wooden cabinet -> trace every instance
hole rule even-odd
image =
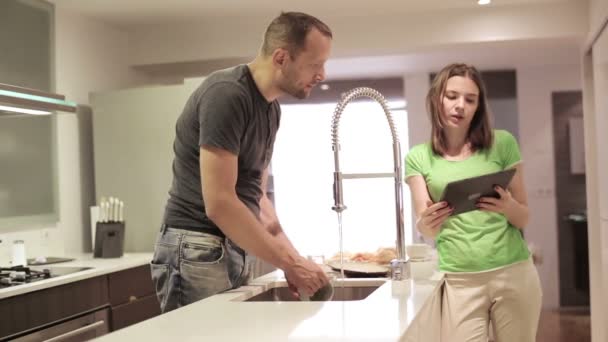
[[[128,303],[116,306],[111,308],[112,322],[112,330],[114,331],[151,318],[160,314],[160,307],[156,295],[150,295],[145,297],[136,299]]]
[[[154,286],[152,282],[149,264],[139,267],[114,273],[108,276],[109,299],[111,307],[111,326],[114,331],[150,318],[160,314],[160,307],[156,297]]]
[[[107,276],[101,276],[76,282],[15,296],[0,300],[0,340],[12,336],[19,336],[49,327],[56,324],[97,310],[108,306],[108,297]]]
[[[142,321],[160,314],[160,309],[151,278],[149,264],[105,275],[15,296],[0,300],[0,341],[17,338],[24,341],[36,340],[40,336],[47,338],[63,335],[72,335],[81,330],[93,337],[108,331],[114,331]]]
[[[17,338],[11,341],[18,342],[38,342],[42,341],[51,342],[78,342],[87,341],[104,335],[109,332],[109,309],[105,308],[64,321],[63,321],[46,328],[37,330]]]

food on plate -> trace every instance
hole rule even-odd
[[[360,253],[355,253],[350,259],[350,261],[363,262],[370,262],[374,261],[375,256],[374,253],[364,252],[358,252]]]
[[[382,247],[373,252],[356,252],[358,253],[345,252],[343,253],[344,261],[359,262],[367,262],[380,264],[384,265],[388,264],[392,260],[396,258],[396,249],[393,247]],[[328,260],[330,261],[340,261],[340,253],[337,253]]]
[[[396,249],[391,247],[387,248],[380,248],[376,251],[374,261],[375,262],[379,264],[389,264],[391,260],[396,259],[397,257]]]

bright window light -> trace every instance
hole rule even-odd
[[[331,257],[339,251],[339,236],[337,215],[331,208],[333,204],[333,180],[334,164],[331,143],[331,121],[335,107],[335,103],[311,105],[282,105],[281,127],[277,135],[272,162],[272,173],[274,177],[275,206],[283,228],[300,253],[306,255]],[[380,247],[396,246],[396,220],[393,178],[373,179],[347,179],[343,181],[345,210],[342,214],[343,222],[344,252],[373,252]],[[340,121],[340,165],[342,173],[364,173],[389,172],[393,171],[392,140],[385,114],[379,104],[374,102],[352,102],[345,108]],[[404,101],[389,103],[400,141],[403,159],[408,150],[407,117]],[[403,200],[406,244],[412,242],[410,190],[403,184]]]
[[[491,0],[478,0],[478,4],[481,5],[487,5],[491,3]]]

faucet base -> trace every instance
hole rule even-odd
[[[404,259],[394,259],[390,262],[391,274],[391,280],[403,280],[410,279],[411,275],[410,265],[408,260]]]

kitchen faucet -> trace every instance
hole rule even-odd
[[[397,259],[391,261],[391,277],[394,281],[409,278],[409,266],[406,259],[404,244],[404,225],[401,157],[400,144],[396,128],[386,100],[379,92],[371,88],[365,87],[359,87],[351,90],[343,95],[334,112],[332,120],[332,149],[334,153],[334,162],[335,166],[333,187],[334,203],[332,209],[339,214],[347,208],[344,204],[342,183],[342,179],[372,178],[382,178],[393,177],[395,182],[396,235],[396,249]],[[339,142],[339,121],[346,106],[352,101],[362,97],[367,97],[372,99],[379,103],[383,109],[388,122],[393,142],[393,148],[394,170],[390,173],[370,173],[344,174],[340,171],[339,158],[340,145]]]

